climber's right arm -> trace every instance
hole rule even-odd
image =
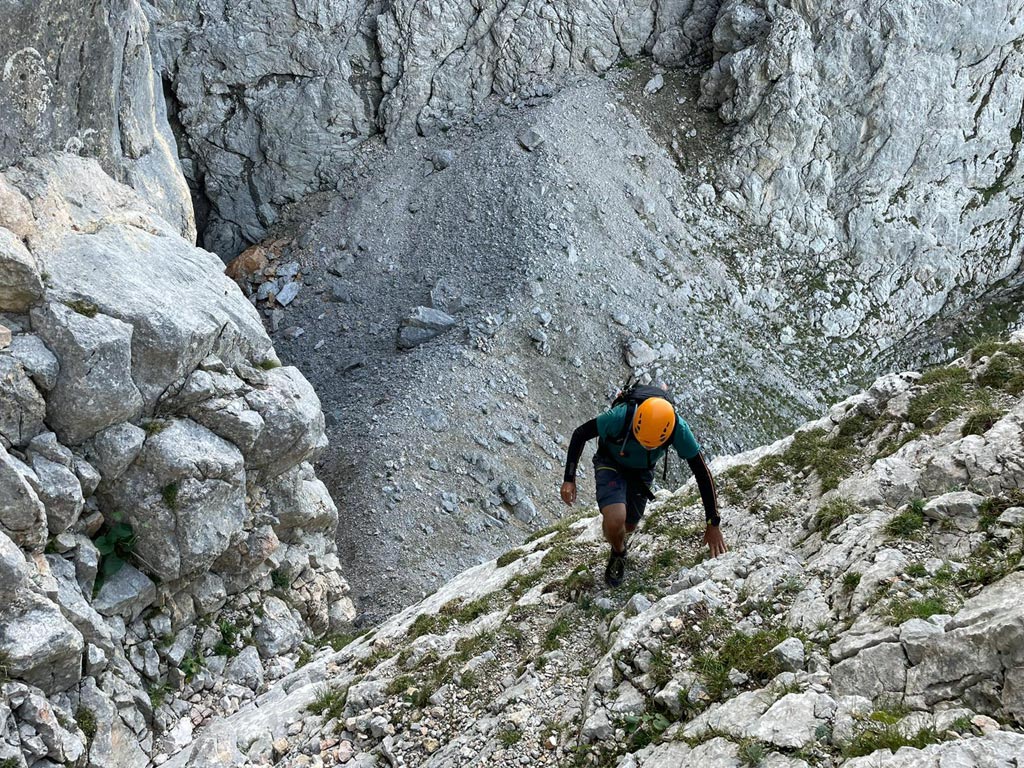
[[[575,481],[578,463],[586,443],[592,439],[598,437],[597,419],[591,419],[580,426],[574,431],[569,445],[564,475],[564,481],[574,483]]]

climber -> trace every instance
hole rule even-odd
[[[703,502],[707,527],[703,539],[714,558],[728,550],[722,535],[714,483],[699,446],[686,422],[677,416],[664,387],[634,386],[619,394],[609,410],[579,426],[573,433],[568,452],[560,498],[569,506],[576,501],[576,470],[586,442],[595,437],[599,437],[598,448],[593,458],[597,499],[603,520],[603,535],[612,547],[604,577],[610,587],[622,583],[625,568],[627,536],[635,530],[649,500],[654,498],[651,488],[654,477],[654,467],[670,445],[688,464],[695,477]]]

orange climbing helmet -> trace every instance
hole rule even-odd
[[[647,449],[651,450],[661,447],[671,436],[675,427],[676,417],[672,404],[666,399],[659,397],[650,397],[638,405],[633,418],[632,429],[633,434],[637,441]]]

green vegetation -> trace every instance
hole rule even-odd
[[[149,438],[159,434],[169,427],[170,423],[164,419],[148,419],[141,425]]]
[[[321,715],[326,720],[343,718],[347,698],[348,688],[334,685],[324,685],[318,689],[312,702],[307,706],[306,710],[314,714]]]
[[[1024,390],[1024,348],[1017,345],[1006,345],[1008,351],[998,351],[990,357],[983,372],[977,377],[977,383],[988,388],[1002,391],[1010,395],[1017,396]]]
[[[522,732],[515,728],[503,729],[498,734],[498,739],[502,746],[506,748],[513,746],[521,740],[522,736]]]
[[[932,728],[923,729],[911,736],[904,735],[898,726],[899,722],[907,713],[899,710],[877,710],[862,722],[854,738],[842,751],[844,757],[849,758],[869,755],[879,749],[888,749],[894,752],[905,746],[921,749],[930,744],[941,741],[941,736]]]
[[[104,583],[121,569],[133,554],[136,541],[136,536],[130,524],[119,521],[120,515],[116,514],[112,516],[115,522],[103,527],[101,534],[93,541],[100,555],[99,567],[94,587],[94,595],[99,593]]]
[[[1024,506],[1024,489],[1013,489],[996,496],[987,498],[980,507],[979,514],[979,525],[981,529],[987,531],[1007,509],[1013,507]]]
[[[148,693],[151,705],[155,709],[161,706],[165,700],[168,693],[170,693],[170,685],[166,682],[151,685],[148,689]]]
[[[292,582],[290,575],[284,568],[277,568],[271,572],[271,580],[274,588],[282,590],[289,589]]]
[[[89,301],[82,299],[77,299],[73,300],[64,300],[64,305],[81,315],[85,316],[89,318],[93,318],[98,314],[99,310],[97,305]]]
[[[734,502],[763,482],[779,483],[797,473],[817,476],[823,493],[833,490],[853,471],[860,456],[862,445],[883,423],[880,419],[859,413],[846,417],[833,437],[822,428],[795,433],[789,447],[783,453],[765,456],[755,464],[736,466],[722,473],[719,479],[722,490]],[[785,509],[774,512],[779,518],[785,514]]]
[[[519,559],[526,553],[522,550],[517,548],[507,552],[498,557],[496,561],[496,565],[498,568],[502,568]]]
[[[969,413],[961,430],[961,436],[976,435],[981,435],[985,433],[1004,415],[1005,411],[990,404],[979,403]]]
[[[564,578],[550,583],[544,588],[544,592],[556,592],[564,599],[568,601],[579,601],[580,598],[593,592],[596,587],[596,583],[586,564],[581,564]]]
[[[842,588],[845,593],[851,593],[856,589],[860,582],[862,577],[862,573],[855,571],[850,571],[845,574],[842,581]]]
[[[385,690],[386,695],[390,696],[401,695],[407,695],[416,689],[416,681],[411,675],[399,675],[391,680]]]
[[[789,636],[790,632],[783,627],[773,629],[760,630],[750,635],[735,631],[728,635],[717,651],[710,649],[703,650],[694,657],[693,666],[702,676],[711,699],[717,701],[731,686],[728,678],[730,670],[735,669],[748,675],[756,685],[764,685],[782,670],[770,650]]]
[[[573,548],[566,543],[560,542],[551,547],[542,558],[541,563],[541,568],[551,568],[563,562],[569,558],[573,552]]]
[[[969,716],[960,716],[951,723],[950,729],[959,733],[973,733],[973,727],[972,718]]]
[[[563,616],[555,621],[548,630],[542,643],[543,650],[548,651],[556,650],[560,645],[559,638],[569,633],[571,627],[567,617]]]
[[[923,564],[919,562],[914,562],[909,565],[906,570],[906,575],[907,575],[913,578],[923,578],[927,576],[927,570]]]
[[[657,740],[672,723],[662,712],[646,712],[640,716],[632,715],[626,716],[623,721],[628,738],[629,751],[634,751],[642,749]]]
[[[816,512],[813,519],[813,528],[822,533],[823,537],[827,537],[831,532],[850,516],[859,512],[860,508],[852,502],[839,496],[826,502]]]
[[[750,768],[757,768],[767,756],[768,752],[764,744],[756,741],[749,740],[745,740],[739,744],[739,752],[738,757],[742,766],[746,766]]]
[[[890,615],[894,624],[900,624],[912,618],[926,619],[934,615],[948,613],[951,609],[943,597],[933,596],[914,600],[901,599],[895,600],[889,606]]]
[[[97,729],[97,722],[95,713],[84,706],[79,706],[74,715],[76,724],[85,736],[87,745],[90,745],[95,736]]]
[[[580,516],[569,516],[560,519],[551,525],[543,529],[537,531],[532,534],[526,539],[525,543],[530,543],[550,534],[564,532],[568,530],[573,523],[580,519]]]
[[[365,671],[373,669],[386,660],[392,658],[396,653],[395,649],[383,644],[377,646],[365,657],[356,662],[356,666],[359,671]]]
[[[225,619],[220,621],[218,627],[221,634],[221,640],[217,642],[214,648],[214,654],[234,657],[239,653],[239,649],[235,647],[235,645],[240,633],[238,627],[231,621]]]
[[[891,537],[910,538],[915,537],[924,525],[923,504],[910,504],[908,508],[895,516],[885,527],[885,533]]]
[[[258,363],[258,367],[266,371],[272,370],[281,367],[281,363],[273,358],[268,358]]]
[[[927,370],[917,383],[925,389],[911,398],[906,419],[921,428],[932,418],[940,425],[947,423],[965,409],[970,401],[970,373],[957,365]]]
[[[172,510],[177,510],[178,506],[178,502],[179,486],[177,482],[173,482],[164,486],[161,490],[161,496],[166,506]]]
[[[205,664],[203,658],[194,651],[190,651],[183,659],[179,667],[180,670],[187,680],[191,680]]]
[[[491,608],[493,595],[488,595],[471,601],[453,600],[441,607],[436,614],[422,614],[417,617],[409,628],[408,635],[409,639],[413,640],[425,634],[441,634],[457,623],[461,625],[467,624],[487,613]]]

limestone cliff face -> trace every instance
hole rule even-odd
[[[930,316],[951,299],[953,304],[1005,279],[1020,280],[1022,204],[1013,190],[1019,187],[1024,171],[1019,162],[1024,128],[1024,53],[1020,48],[1024,19],[1017,0],[916,4],[729,0],[722,5],[713,34],[715,62],[703,77],[701,104],[716,108],[727,125],[736,126],[723,203],[770,224],[778,242],[816,257],[822,270],[849,293],[849,300],[822,317],[839,335],[862,334],[884,347],[909,318]]]
[[[138,0],[106,0],[85,5],[64,0],[7,2],[0,18],[0,116],[0,168],[32,155],[58,149],[97,157],[108,174],[138,190],[180,234],[190,241],[196,237],[191,200],[180,171],[175,144],[168,125],[161,85],[153,64],[149,25]]]
[[[0,298],[0,477],[0,653],[6,678],[0,709],[0,758],[14,765],[46,765],[46,759],[76,766],[141,766],[190,742],[192,727],[215,712],[230,712],[293,667],[303,644],[348,628],[355,615],[334,543],[338,511],[309,464],[326,445],[320,401],[297,369],[281,366],[254,308],[223,273],[220,259],[191,245],[136,192],[105,175],[96,161],[67,153],[26,158],[0,176],[0,274],[6,276]]]
[[[154,3],[164,70],[177,96],[190,177],[212,205],[208,243],[227,256],[262,236],[280,204],[338,182],[338,167],[352,159],[349,150],[378,130],[394,141],[416,133],[433,134],[484,110],[493,97],[519,102],[553,93],[566,72],[604,72],[620,59],[648,54],[665,67],[695,63],[705,69],[700,106],[717,110],[732,139],[733,156],[716,182],[722,205],[758,224],[768,224],[778,245],[800,256],[794,262],[754,262],[736,279],[755,291],[798,274],[825,276],[827,290],[800,299],[804,310],[829,337],[856,337],[874,351],[887,348],[912,325],[977,297],[1004,280],[1019,284],[1021,207],[1010,191],[1020,180],[1022,30],[1023,16],[1016,0],[928,5],[774,2],[756,0],[602,3],[580,0],[555,6],[523,1],[482,9],[471,3],[352,3],[339,10],[313,1],[269,12],[269,6]]]

